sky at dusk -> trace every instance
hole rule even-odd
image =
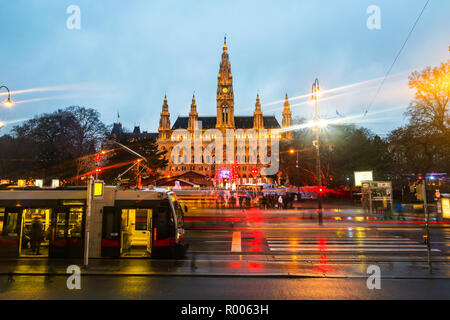
[[[426,0],[256,1],[109,1],[1,0],[0,5],[1,62],[0,85],[7,85],[13,93],[12,98],[17,103],[11,110],[0,106],[0,120],[8,123],[5,132],[18,121],[73,105],[97,108],[105,124],[113,124],[120,112],[120,120],[127,129],[139,124],[142,130],[156,132],[164,96],[167,93],[172,125],[178,115],[188,115],[194,90],[200,116],[215,115],[217,78],[224,34],[226,34],[234,83],[235,115],[252,115],[258,90],[265,115],[275,115],[280,123],[284,94],[294,98],[291,102],[293,117],[312,118],[314,108],[308,101],[312,83],[317,76],[322,90],[331,90],[319,99],[319,114],[326,118],[351,117],[352,121],[382,135],[405,123],[404,112],[414,94],[408,88],[408,75],[427,66],[436,66],[450,58],[450,0],[431,0],[415,30],[368,114],[362,117],[374,96],[381,81],[424,5]],[[71,30],[66,27],[67,9],[72,4],[81,8],[81,30]],[[377,5],[381,10],[381,30],[370,30],[366,27],[367,7]],[[1,91],[0,99],[4,100],[6,91]]]

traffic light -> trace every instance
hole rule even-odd
[[[319,188],[318,186],[318,191],[320,194],[324,194],[326,190],[326,187],[322,186],[320,186]]]

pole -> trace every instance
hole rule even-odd
[[[91,174],[88,178],[87,191],[87,203],[86,214],[85,233],[84,254],[84,267],[88,267],[89,253],[89,242],[90,224],[90,220],[92,209],[92,200],[93,181],[94,181],[92,176]]]
[[[319,88],[319,82],[317,78],[313,85],[313,92],[315,104],[315,119],[316,125],[315,129],[316,147],[316,168],[317,176],[318,190],[317,195],[318,215],[319,225],[323,224],[322,196],[321,192],[322,182],[321,174],[320,155],[319,129],[318,122],[318,115],[317,96],[317,92]]]
[[[140,159],[138,159],[137,162],[137,168],[136,166],[137,174],[137,189],[142,189],[141,177],[140,172]]]
[[[424,206],[424,207],[426,222],[425,226],[426,230],[426,237],[427,251],[428,267],[430,274],[432,271],[431,249],[430,247],[430,239],[429,220],[429,216],[427,204],[426,188],[426,184],[425,180],[423,180],[422,187]]]

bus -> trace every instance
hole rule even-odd
[[[86,249],[90,258],[167,258],[182,258],[188,248],[184,236],[184,213],[187,209],[176,197],[173,193],[163,189],[122,190],[114,186],[105,186],[102,197],[92,200],[89,224],[89,237],[86,241],[87,214],[87,187],[71,187],[65,188],[28,190],[24,187],[0,191],[0,257],[12,258],[16,257],[65,258],[82,258]]]

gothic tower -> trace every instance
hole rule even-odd
[[[253,128],[256,130],[262,129],[264,128],[263,119],[263,114],[261,110],[261,105],[259,95],[258,93],[257,95],[255,107],[254,116]]]
[[[164,140],[169,139],[170,127],[170,114],[168,110],[167,97],[165,96],[163,105],[162,106],[162,111],[160,115],[160,122],[158,130],[159,132],[159,138],[160,140]]]
[[[290,104],[289,102],[287,92],[285,96],[284,109],[282,115],[283,115],[282,124],[282,128],[287,128],[291,126],[292,126],[292,114],[290,110]],[[287,131],[282,135],[287,139],[292,139],[293,135],[292,136],[292,131]]]
[[[193,131],[195,129],[196,121],[198,121],[198,113],[196,107],[195,95],[193,95],[190,112],[189,115],[188,125],[188,129],[189,131]]]
[[[226,37],[225,37],[219,72],[218,76],[217,97],[217,114],[216,129],[228,129],[226,128],[235,129],[234,114],[234,97],[232,83],[232,77],[230,64],[229,60],[229,56],[227,50]]]

